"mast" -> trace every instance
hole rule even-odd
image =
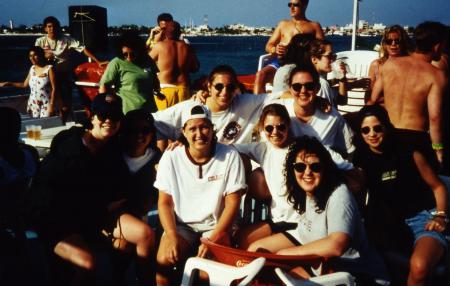
[[[357,24],[359,16],[359,0],[354,0],[353,15],[353,22],[352,33],[352,37],[351,50],[354,51],[356,46],[356,40]]]

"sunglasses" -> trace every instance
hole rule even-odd
[[[123,59],[124,58],[134,58],[135,56],[135,52],[122,52]]]
[[[388,45],[394,45],[392,44],[400,45],[400,39],[385,39],[384,42]]]
[[[301,91],[304,86],[308,92],[314,90],[315,86],[315,83],[313,82],[307,82],[305,83],[297,83],[291,84],[291,87],[294,91],[299,92]]]
[[[301,173],[305,171],[308,165],[310,169],[310,170],[315,173],[319,173],[322,169],[322,166],[320,162],[312,163],[313,164],[308,164],[300,162],[297,162],[293,164],[294,170],[299,173]]]
[[[218,83],[214,85],[214,88],[219,92],[220,92],[225,88],[229,91],[234,91],[236,88],[237,87],[233,84],[229,84],[225,85],[221,83]]]
[[[371,129],[375,132],[373,133],[381,133],[385,130],[384,129],[382,125],[376,125],[371,128],[372,127],[366,126],[361,128],[361,133],[365,135],[369,134]]]
[[[110,119],[112,121],[116,121],[116,122],[121,120],[123,116],[120,113],[116,112],[102,112],[95,114],[98,120],[102,122],[104,122],[108,119]]]
[[[270,134],[271,133],[276,129],[281,132],[283,132],[287,130],[287,128],[286,124],[279,124],[277,125],[268,125],[264,126],[264,130],[268,133]]]
[[[301,4],[299,3],[289,3],[287,4],[289,8],[293,7],[300,8],[301,6]]]
[[[334,53],[330,53],[332,54],[324,54],[320,55],[323,57],[327,57],[329,60],[334,61],[337,59],[337,55]]]

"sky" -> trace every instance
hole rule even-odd
[[[90,0],[0,0],[0,25],[8,25],[9,20],[13,20],[15,25],[31,25],[39,23],[47,16],[52,15],[57,17],[63,25],[68,25],[68,5],[96,5],[108,8],[108,26],[119,26],[125,24],[132,24],[148,26],[154,26],[159,13],[170,12],[181,25],[189,24],[191,19],[195,25],[203,24],[206,17],[210,27],[219,27],[229,24],[241,23],[250,26],[276,26],[279,20],[289,18],[288,0]],[[450,0],[363,0],[360,4],[360,19],[368,20],[370,24],[382,22],[387,25],[396,24],[414,26],[423,21],[428,20],[439,21],[450,26]],[[309,19],[320,22],[322,26],[339,25],[344,25],[352,21],[353,0],[310,0],[307,15]]]

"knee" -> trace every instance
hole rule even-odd
[[[150,243],[154,241],[155,234],[154,233],[152,229],[147,224],[143,224],[139,231],[139,235],[140,241],[150,242]]]
[[[251,252],[255,252],[262,248],[263,245],[258,241],[254,241],[256,242],[252,242],[249,246],[247,250]]]
[[[156,260],[157,260],[158,267],[160,268],[162,267],[161,271],[166,270],[168,269],[166,268],[173,266],[173,262],[172,264],[169,260],[169,257],[162,253],[162,251],[158,251]]]
[[[428,263],[426,259],[419,257],[413,257],[410,261],[410,277],[414,279],[415,280],[423,280],[427,277],[428,277],[431,271],[432,266]]]

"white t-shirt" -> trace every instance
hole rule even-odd
[[[215,149],[215,154],[209,161],[201,166],[194,164],[188,156],[187,151],[185,147],[179,147],[172,151],[165,152],[160,160],[156,179],[154,186],[161,191],[166,193],[171,196],[174,204],[174,211],[178,221],[185,223],[199,231],[205,231],[214,229],[223,210],[224,206],[224,197],[229,194],[246,188],[244,168],[238,153],[233,147],[217,143]]]
[[[338,106],[337,105],[337,95],[335,92],[331,87],[329,83],[324,77],[321,76],[319,77],[320,81],[320,89],[317,94],[317,96],[327,99],[330,104],[334,107]]]
[[[301,214],[298,223],[297,229],[288,231],[292,235],[303,245],[326,237],[332,233],[344,233],[350,236],[351,240],[350,245],[345,253],[332,263],[337,271],[348,271],[352,273],[365,273],[372,277],[384,280],[388,280],[388,275],[382,259],[378,256],[374,249],[369,244],[358,209],[357,204],[352,195],[344,184],[340,184],[330,196],[326,205],[325,210],[319,213],[316,212],[316,205],[314,199],[307,197],[305,213]]]
[[[287,109],[291,119],[291,131],[294,137],[306,135],[319,139],[323,145],[327,146],[342,154],[349,154],[355,150],[355,148],[352,142],[353,132],[341,115],[333,108],[330,113],[325,113],[317,109],[308,123],[304,123],[297,119],[294,109],[294,101],[293,97],[288,99],[282,99],[274,100],[273,103],[283,104]]]
[[[297,223],[299,214],[294,209],[291,203],[288,202],[285,178],[283,173],[285,168],[284,164],[289,147],[281,148],[274,147],[270,142],[258,142],[260,143],[238,144],[235,145],[236,149],[241,153],[245,154],[261,166],[272,198],[271,205],[272,222],[281,222],[279,221],[293,222]],[[336,152],[328,148],[327,149],[330,153],[333,160],[340,170],[349,170],[353,168],[353,165],[349,162],[345,160]]]
[[[262,108],[268,103],[274,99],[280,97],[281,93],[273,93],[269,94],[262,94],[258,95],[250,94],[242,94],[236,95],[228,109],[224,111],[211,113],[211,119],[217,133],[218,141],[224,144],[243,143],[251,142],[253,129],[257,125]],[[183,101],[167,109],[154,113],[155,125],[158,130],[158,139],[166,139],[177,140],[181,132],[181,114],[188,101]]]

